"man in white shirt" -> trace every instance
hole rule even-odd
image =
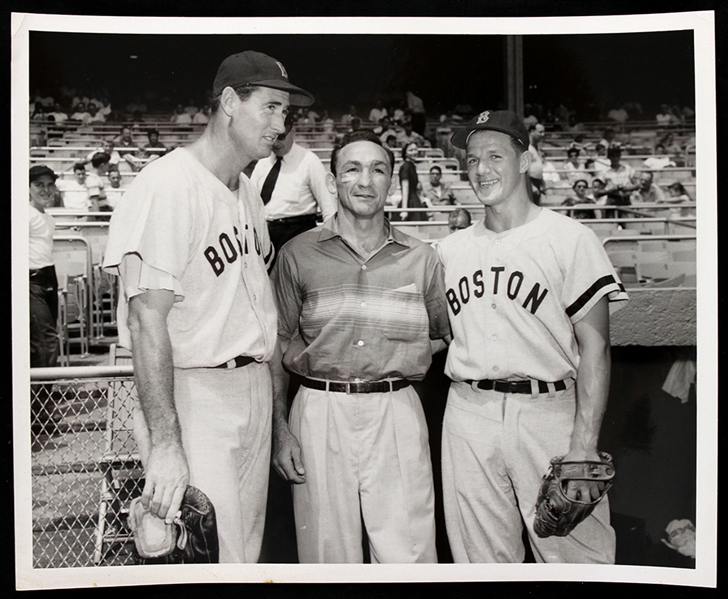
[[[84,164],[80,163],[76,163],[73,168],[74,177],[72,180],[58,179],[57,186],[61,194],[63,205],[66,209],[76,211],[87,211],[93,207],[86,182],[87,174]]]
[[[313,152],[296,144],[292,113],[288,114],[285,122],[286,130],[278,138],[273,146],[273,152],[268,158],[258,161],[251,175],[251,181],[261,194],[265,207],[265,215],[271,240],[277,251],[291,238],[316,226],[318,211],[325,221],[337,211],[337,204],[334,196],[328,189],[325,182],[326,170],[320,160]]]

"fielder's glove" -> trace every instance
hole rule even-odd
[[[219,545],[214,507],[208,497],[196,487],[188,486],[179,510],[173,524],[167,525],[164,520],[153,515],[142,505],[140,497],[133,499],[130,505],[129,516],[129,525],[133,533],[136,549],[143,564],[190,563],[219,563]]]
[[[549,472],[544,476],[538,495],[534,525],[534,530],[539,537],[543,538],[551,536],[566,536],[581,522],[589,516],[597,504],[606,494],[611,486],[615,473],[612,457],[608,453],[598,452],[602,461],[564,462],[562,456],[553,457]],[[578,481],[599,482],[600,496],[592,501],[571,500],[566,493],[568,481]]]

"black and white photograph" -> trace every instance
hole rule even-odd
[[[15,523],[15,587],[20,590],[218,582],[448,582],[563,581],[644,583],[713,588],[717,579],[718,342],[716,105],[714,12],[699,11],[644,15],[493,18],[121,17],[12,13],[11,163],[13,456]]]

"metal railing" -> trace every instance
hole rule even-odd
[[[128,506],[132,498],[141,494],[143,486],[142,473],[132,432],[132,413],[136,394],[131,366],[41,368],[31,369],[31,432],[33,568],[59,568],[138,564],[127,522]]]

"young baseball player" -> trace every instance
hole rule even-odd
[[[141,502],[155,515],[172,523],[188,483],[200,489],[213,502],[218,524],[221,562],[256,562],[260,551],[265,515],[271,436],[271,381],[268,363],[275,348],[277,321],[273,295],[266,269],[273,256],[260,196],[242,171],[251,161],[268,157],[278,135],[283,131],[290,100],[307,106],[314,98],[291,84],[282,64],[266,55],[250,51],[232,55],[222,62],[213,85],[213,113],[204,132],[195,142],[157,159],[137,175],[111,220],[105,268],[120,275],[124,297],[119,306],[120,343],[132,349],[140,405],[135,425],[146,478]]]
[[[581,562],[614,563],[615,540],[606,499],[569,536],[541,538],[533,531],[534,513],[541,481],[555,455],[573,461],[600,460],[597,450],[600,427],[607,400],[610,374],[609,307],[623,305],[627,295],[597,237],[584,224],[532,203],[528,196],[529,135],[520,118],[510,111],[484,111],[453,136],[452,144],[465,150],[469,181],[486,214],[483,220],[442,240],[437,249],[445,268],[445,282],[453,340],[446,361],[446,373],[452,380],[444,418],[442,446],[444,503],[449,542],[456,562],[523,562],[526,552],[521,538],[524,525],[535,559],[540,562]],[[599,484],[569,482],[568,496],[587,502],[600,496]]]
[[[393,154],[372,131],[362,130],[347,134],[333,152],[327,186],[339,199],[339,211],[322,226],[299,235],[284,246],[272,274],[279,312],[279,353],[271,364],[274,377],[274,465],[284,479],[292,481],[299,558],[302,563],[362,563],[362,524],[367,532],[372,563],[424,563],[437,561],[435,546],[434,492],[427,427],[421,402],[410,381],[423,379],[431,362],[431,339],[443,339],[449,334],[441,268],[432,247],[397,231],[385,218],[384,207],[395,187]],[[286,399],[288,377],[283,367],[303,378],[291,410],[289,427]]]

